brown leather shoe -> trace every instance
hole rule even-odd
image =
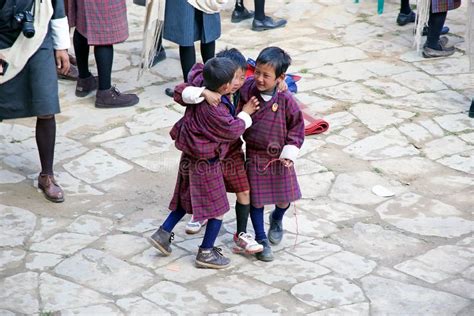
[[[78,78],[78,71],[77,67],[71,64],[71,65],[67,74],[65,75],[59,73],[59,70],[58,73],[58,78],[61,79],[65,80],[76,81]]]
[[[76,86],[75,95],[78,97],[85,97],[90,93],[98,89],[98,78],[95,76],[91,76],[87,78],[79,78],[78,77]]]
[[[41,174],[40,174],[38,178],[38,187],[44,194],[46,199],[53,202],[58,203],[63,202],[64,200],[64,193],[62,189],[57,183],[53,175]]]
[[[138,103],[140,98],[135,94],[123,94],[114,86],[107,90],[97,90],[95,106],[98,108],[116,108],[132,106]]]

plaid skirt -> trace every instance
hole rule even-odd
[[[205,160],[197,160],[182,153],[174,194],[169,206],[170,210],[175,211],[180,205],[188,213],[193,215],[194,219],[198,221],[214,218],[224,215],[230,208],[226,193],[222,171],[222,166],[219,160],[212,162]]]
[[[458,8],[461,4],[461,0],[432,0],[432,12],[434,13],[445,12]]]
[[[257,207],[272,204],[284,204],[292,202],[301,198],[301,194],[294,167],[287,168],[279,161],[274,162],[267,167],[268,163],[272,160],[278,158],[278,155],[274,156],[269,155],[266,151],[261,152],[252,150],[247,147],[247,171],[250,188],[251,204]]]
[[[70,27],[75,26],[78,32],[82,35],[87,38],[89,45],[111,45],[125,41],[129,37],[128,28],[126,0],[109,0],[105,1],[87,0],[69,0],[66,12],[69,22]]]
[[[236,193],[247,191],[250,189],[249,183],[245,167],[244,153],[241,150],[227,155],[222,164],[225,187],[227,192]]]

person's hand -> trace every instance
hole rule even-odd
[[[259,109],[259,102],[258,100],[254,95],[243,107],[242,111],[247,113],[247,114],[251,115]]]
[[[70,66],[69,58],[67,50],[56,50],[55,53],[56,64],[60,74],[65,75],[69,72]]]
[[[288,90],[288,86],[285,80],[281,80],[278,85],[277,87],[277,91],[280,92],[284,92]]]
[[[293,161],[288,159],[281,159],[282,163],[285,167],[289,167],[288,168],[293,166]]]
[[[204,89],[202,93],[201,92],[201,96],[203,96],[207,102],[208,103],[213,106],[217,106],[220,104],[222,95],[217,92],[214,92],[207,89]]]

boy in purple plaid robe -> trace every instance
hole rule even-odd
[[[214,247],[214,243],[218,235],[222,222],[223,215],[230,209],[226,194],[220,159],[226,155],[230,143],[238,139],[252,123],[250,116],[257,108],[258,102],[248,102],[240,113],[234,118],[235,108],[226,96],[232,88],[237,66],[230,59],[217,57],[206,62],[203,71],[203,76],[206,87],[210,90],[217,92],[223,96],[219,105],[215,107],[204,101],[198,105],[187,107],[184,117],[177,122],[173,127],[170,134],[177,148],[182,151],[177,181],[172,200],[169,207],[172,211],[159,229],[151,236],[150,241],[152,245],[166,255],[171,255],[170,245],[174,235],[171,231],[187,212],[192,214],[196,220],[208,219],[205,235],[196,258],[196,266],[204,268],[226,268],[231,261],[222,255],[221,249]]]
[[[252,116],[253,124],[245,133],[243,137],[246,143],[247,171],[250,185],[251,205],[250,215],[255,231],[255,237],[258,243],[263,244],[264,250],[256,254],[258,259],[264,261],[273,261],[273,256],[269,242],[279,244],[283,236],[282,220],[285,212],[289,207],[290,203],[302,197],[293,165],[304,140],[304,122],[302,113],[292,95],[289,91],[279,92],[277,88],[279,82],[284,80],[285,73],[291,62],[290,56],[279,47],[268,47],[261,52],[256,61],[256,66],[253,78],[248,79],[240,90],[242,104],[254,96],[258,98],[261,109]],[[264,205],[275,204],[275,208],[270,215],[270,226],[268,240],[265,233],[263,216]]]

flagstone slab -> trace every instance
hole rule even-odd
[[[437,123],[430,119],[426,119],[428,120],[423,120],[419,121],[420,125],[421,125],[429,131],[433,136],[440,137],[444,136],[444,132],[441,128]]]
[[[331,271],[317,263],[305,261],[289,253],[280,253],[275,253],[276,259],[271,262],[264,262],[256,261],[251,265],[246,265],[236,271],[246,276],[250,276],[271,286],[283,289],[288,290],[295,284],[306,280],[315,278],[330,273]],[[290,273],[287,271],[293,271]]]
[[[0,204],[0,247],[13,247],[23,245],[28,237],[33,233],[36,223],[36,216],[30,211],[12,206]]]
[[[179,285],[169,281],[161,281],[142,293],[142,296],[159,306],[167,309],[174,313],[179,314],[192,315],[206,313],[217,312],[217,308],[213,302],[208,297],[201,293],[201,291],[190,289],[184,286]]]
[[[301,211],[297,207],[296,215],[294,215],[294,209],[292,205],[283,220],[283,228],[287,231],[296,234],[313,238],[315,237],[320,238],[327,236],[337,231],[338,231],[337,225],[325,219],[319,218],[317,214]],[[302,238],[298,237],[298,241]],[[268,218],[266,215],[266,221]]]
[[[359,303],[357,304],[352,304],[334,308],[326,309],[308,314],[308,316],[328,316],[339,315],[341,316],[346,315],[350,315],[369,316],[370,314],[370,308],[368,303]]]
[[[437,172],[441,172],[441,167],[433,161],[426,158],[420,157],[403,157],[401,158],[382,160],[371,161],[371,165],[377,170],[385,174],[388,174],[393,177],[397,179],[405,182],[409,182],[419,178],[433,174]]]
[[[172,256],[166,256],[156,249],[152,247],[147,249],[141,253],[136,255],[129,260],[129,262],[151,269],[157,269],[164,266],[171,265],[169,268],[174,269],[172,268],[177,266],[172,264],[172,263],[180,258],[189,254],[188,252],[176,247],[172,247]]]
[[[89,141],[93,143],[101,143],[113,140],[120,138],[123,138],[129,136],[127,128],[123,126],[121,126],[109,130],[101,134],[96,135],[90,138]]]
[[[29,138],[33,138],[35,135],[35,129],[30,127],[25,126],[20,124],[0,124],[0,140],[2,140],[2,144],[5,143],[14,143],[25,140]]]
[[[318,200],[316,201],[312,200],[302,199],[297,201],[298,207],[317,216],[318,217],[330,221],[335,222],[344,221],[371,216],[372,213],[360,208],[345,203],[330,201],[332,200]]]
[[[105,252],[114,256],[118,258],[123,259],[137,254],[142,252],[150,246],[149,242],[145,238],[138,236],[127,234],[116,234],[112,235],[108,235],[102,239],[97,243],[97,247]]]
[[[439,288],[457,295],[463,297],[467,298],[471,300],[474,300],[474,282],[465,279],[459,278],[461,279],[455,279],[444,282],[438,285]]]
[[[56,234],[45,240],[31,245],[30,250],[42,252],[52,253],[62,255],[70,255],[83,248],[95,241],[99,237],[81,234],[65,232]]]
[[[398,129],[401,132],[406,136],[411,139],[415,142],[419,144],[427,141],[433,138],[433,135],[425,128],[415,123],[406,123],[399,126]]]
[[[318,172],[320,173],[315,173],[304,175],[298,176],[298,183],[302,192],[302,198],[315,198],[321,196],[326,196],[330,188],[335,177],[332,172]]]
[[[314,90],[313,92],[319,95],[346,102],[371,102],[384,97],[383,95],[375,91],[370,89],[363,85],[357,82],[349,82],[338,85]]]
[[[344,129],[349,125],[356,121],[356,117],[347,111],[342,111],[344,112],[338,112],[330,114],[325,117],[325,120],[329,122],[330,126],[329,132],[332,133],[338,130],[343,129]]]
[[[369,88],[373,90],[378,90],[391,97],[401,97],[415,93],[413,91],[389,79],[385,78],[377,79],[366,80],[363,84]]]
[[[351,113],[355,115],[360,121],[373,131],[380,131],[384,129],[388,126],[395,125],[400,123],[409,118],[414,116],[416,114],[408,111],[387,109],[384,107],[379,106],[375,104],[357,104],[350,108]]]
[[[465,234],[472,233],[474,226],[474,222],[463,218],[464,214],[452,206],[444,203],[438,200],[428,198],[411,192],[407,192],[384,203],[375,209],[383,220],[401,229],[414,233],[427,236],[435,236],[449,238],[457,237]]]
[[[268,286],[254,280],[236,275],[229,275],[219,279],[215,278],[205,284],[204,287],[211,297],[215,300],[223,304],[237,304],[249,300],[262,298],[269,295],[274,294],[280,291],[279,289]]]
[[[362,291],[358,286],[347,280],[342,278],[331,276],[325,276],[300,283],[296,285],[291,289],[291,293],[298,299],[307,304],[322,309],[330,308],[357,303],[365,301],[364,295]]]
[[[94,289],[100,292],[112,295],[127,295],[153,282],[153,275],[146,270],[129,264],[108,254],[98,250],[92,249],[85,249],[64,261],[57,266],[54,271],[58,274],[66,277],[80,284]],[[133,278],[129,277],[133,274]]]
[[[38,222],[38,224],[34,233],[30,239],[31,242],[40,242],[50,237],[55,233],[57,233],[70,223],[72,220],[63,218],[55,217],[57,218],[47,217],[41,217]]]
[[[356,254],[346,251],[342,251],[329,256],[317,262],[321,265],[330,269],[340,275],[346,278],[353,279],[357,279],[373,271],[377,264],[373,261],[365,258]]]
[[[94,236],[101,236],[107,234],[112,229],[113,225],[113,221],[110,219],[96,216],[92,215],[82,215],[75,219],[66,229],[70,232]]]
[[[102,149],[93,149],[84,155],[64,165],[64,168],[75,177],[80,179],[90,184],[95,183],[99,183],[129,171],[134,168],[132,166],[112,156]]]
[[[474,150],[469,151],[443,158],[438,160],[438,162],[453,169],[457,170],[471,174],[474,174]],[[473,148],[470,145],[469,148]]]
[[[344,148],[343,151],[356,157],[357,158],[365,160],[376,160],[417,155],[419,151],[411,145],[405,137],[395,128],[389,128],[379,133],[368,137],[367,137]]]
[[[356,20],[356,16],[344,10],[341,10],[341,6],[327,6],[322,9],[318,19],[313,19],[312,23],[315,27],[320,28],[326,30],[333,30],[350,25],[352,23]],[[336,4],[335,0],[331,0],[330,4]],[[326,1],[319,1],[323,4],[329,4],[324,2]]]
[[[79,307],[85,307],[97,304],[110,302],[110,300],[99,293],[85,287],[51,275],[47,273],[41,273],[40,278],[39,292],[42,303],[42,310],[54,312],[55,311],[61,311],[65,309],[73,309]]]
[[[38,274],[33,272],[25,272],[4,278],[0,280],[0,303],[0,309],[6,309],[16,312],[14,313],[30,314],[39,313],[39,303],[37,294],[38,282]]]
[[[23,175],[6,170],[0,170],[0,184],[13,184],[21,182],[26,179]]]
[[[196,273],[195,261],[196,257],[195,255],[188,255],[180,258],[173,262],[173,264],[157,268],[155,272],[161,280],[167,280],[172,281],[176,283],[181,283],[185,284],[205,277],[209,277],[216,274],[218,272],[213,269],[205,269],[199,270],[199,273]]]
[[[415,238],[407,236],[396,231],[385,229],[379,225],[358,222],[351,228],[346,228],[331,236],[336,241],[346,249],[372,259],[379,260],[394,261],[398,261],[402,258],[408,258],[420,253],[425,247],[425,243]]]
[[[129,129],[131,134],[134,135],[154,131],[158,129],[169,127],[173,126],[182,116],[182,114],[164,107],[161,107],[135,115],[130,121],[125,124]]]
[[[361,50],[353,47],[349,47],[338,47],[319,50],[306,53],[294,57],[294,60],[300,60],[304,61],[303,67],[309,69],[313,69],[328,64],[336,64],[342,62],[363,59],[369,57]]]
[[[470,133],[462,134],[458,135],[458,136],[465,141],[470,144],[474,145],[474,132]]]
[[[306,175],[310,174],[327,172],[328,170],[327,168],[320,164],[308,159],[302,158],[296,159],[295,166],[296,173],[298,177],[298,180],[301,175]]]
[[[342,38],[342,42],[348,45],[357,45],[365,42],[369,38],[377,37],[388,31],[381,27],[370,24],[365,22],[359,23],[353,23],[348,27],[344,29],[344,34]]]
[[[434,160],[450,155],[459,153],[474,149],[474,147],[468,145],[457,136],[449,135],[451,136],[446,136],[442,138],[431,141],[425,144],[423,150],[427,157]]]
[[[372,188],[376,185],[380,185],[395,193],[395,195],[400,194],[406,190],[397,183],[392,184],[380,176],[374,173],[366,171],[362,171],[360,172],[355,172],[339,174],[336,179],[329,195],[332,198],[346,203],[359,205],[370,205],[377,204],[386,200],[388,198],[377,196],[372,192]]]
[[[168,137],[149,132],[151,133],[148,133],[137,135],[115,140],[102,144],[103,147],[108,148],[113,150],[122,157],[130,160],[152,154],[162,153],[168,151],[172,145],[172,140]]]
[[[55,177],[57,181],[66,192],[66,196],[83,196],[92,195],[99,196],[105,194],[92,186],[74,177],[67,172],[55,172]],[[37,177],[36,182],[37,184]]]
[[[128,315],[134,316],[138,316],[150,314],[165,315],[170,315],[172,314],[168,311],[149,301],[138,296],[132,296],[134,297],[129,297],[117,300],[116,304]]]
[[[430,76],[423,72],[417,71],[412,71],[410,72],[406,72],[392,76],[392,80],[393,79],[400,84],[417,92],[436,91],[443,90],[447,89],[447,86],[432,76]]]
[[[0,315],[3,316],[15,316],[16,314],[10,311],[2,309],[0,309]]]
[[[64,259],[64,256],[55,254],[35,252],[30,252],[27,256],[25,262],[26,269],[33,270],[43,271],[55,266]]]
[[[0,247],[0,272],[17,267],[21,264],[26,255],[26,253],[24,250],[16,248],[10,249],[1,249]]]
[[[470,266],[474,260],[474,253],[463,247],[447,245],[438,247],[412,259],[403,262],[395,266],[395,268],[408,274],[430,283],[436,283],[460,273]]]
[[[424,60],[419,62],[415,62],[414,65],[424,71],[431,75],[447,75],[451,74],[456,75],[470,72],[469,71],[469,63],[464,61],[468,61],[466,56],[453,56],[450,58],[444,58],[433,60]]]
[[[313,262],[333,254],[342,250],[340,246],[330,243],[315,239],[315,240],[310,241],[298,244],[298,246],[292,249],[288,250],[291,254],[304,260]]]
[[[364,80],[375,76],[376,75],[369,71],[364,68],[362,63],[352,62],[343,62],[332,65],[325,66],[312,70],[313,73],[320,74],[341,80],[345,81],[349,81]]]
[[[459,74],[451,75],[444,75],[438,76],[436,77],[447,85],[452,89],[456,90],[467,89],[472,88],[474,85],[474,74],[470,73],[469,74],[465,73],[466,74],[457,73]]]
[[[82,315],[86,316],[91,315],[115,315],[119,316],[124,315],[115,305],[109,304],[102,304],[98,305],[95,305],[82,307],[78,308],[63,310],[61,311],[61,315],[70,316]]]
[[[474,281],[474,266],[471,266],[471,267],[465,270],[462,274],[463,277]]]
[[[371,303],[371,313],[376,314],[397,314],[395,315],[417,314],[421,311],[427,314],[452,315],[461,310],[469,304],[469,301],[461,297],[444,292],[434,290],[416,285],[408,284],[375,276],[366,276],[361,281],[365,292]]]

